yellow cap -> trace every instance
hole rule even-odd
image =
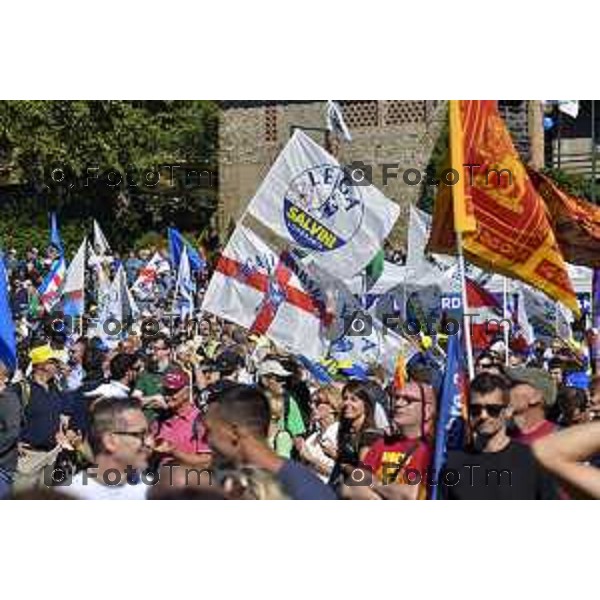
[[[44,345],[33,349],[29,354],[29,356],[32,365],[36,365],[45,363],[51,360],[55,360],[60,361],[61,357],[59,353],[55,352],[49,345]]]

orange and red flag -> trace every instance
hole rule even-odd
[[[452,254],[456,252],[456,231],[461,232],[464,255],[471,262],[485,269],[521,280],[541,290],[579,315],[578,303],[568,275],[567,268],[556,239],[544,201],[533,185],[519,156],[494,101],[450,101],[450,146],[451,166],[459,173],[458,182],[453,185],[441,184],[436,202],[428,251]],[[461,145],[462,153],[453,148],[457,144]]]
[[[583,199],[569,194],[563,190],[549,177],[528,167],[528,174],[534,186],[544,199],[549,212],[551,224],[556,236],[558,244],[564,257],[568,262],[578,265],[583,265],[594,268],[600,268],[600,207],[593,204]]]

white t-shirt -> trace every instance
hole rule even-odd
[[[322,444],[329,445],[337,447],[339,427],[339,421],[328,427],[324,432],[315,432],[306,439],[305,448],[310,455],[321,463],[329,468],[329,472],[326,476],[318,472],[317,475],[322,481],[327,482],[336,462],[323,451]]]
[[[126,386],[118,381],[111,380],[109,383],[105,383],[90,391],[84,394],[85,397],[94,398],[100,398],[123,399],[127,398],[130,394],[130,389]]]
[[[86,474],[84,479],[84,472],[79,472],[73,478],[70,486],[62,488],[65,494],[70,495],[76,498],[86,500],[142,500],[146,499],[146,493],[150,486],[140,483],[135,485],[127,483],[120,485],[109,486],[98,482],[97,479]]]

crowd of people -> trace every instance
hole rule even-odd
[[[600,496],[596,465],[600,452],[600,376],[592,377],[587,388],[568,385],[570,370],[580,369],[579,358],[561,339],[533,348],[528,356],[512,353],[507,365],[505,349],[495,344],[477,356],[475,378],[469,382],[464,445],[449,449],[443,470],[433,473],[436,428],[445,366],[431,359],[427,344],[406,366],[406,376],[400,381],[375,364],[360,378],[333,377],[329,383],[321,383],[299,358],[280,349],[267,339],[209,314],[199,314],[197,319],[165,324],[158,331],[130,330],[113,346],[84,324],[74,328],[56,327],[56,315],[31,314],[31,298],[57,254],[51,246],[43,259],[34,247],[21,259],[10,250],[4,258],[10,282],[10,299],[19,340],[19,365],[15,372],[0,363],[0,498],[154,499],[540,499]],[[167,273],[144,310],[156,317],[169,302],[173,282]],[[129,283],[135,281],[151,250],[123,259]],[[198,300],[202,296],[210,271],[198,276]]]

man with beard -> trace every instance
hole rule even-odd
[[[470,387],[469,419],[473,437],[473,445],[465,450],[449,452],[446,468],[442,473],[440,484],[445,498],[458,500],[475,499],[557,499],[557,487],[537,463],[529,447],[514,441],[507,435],[507,421],[511,416],[509,386],[502,376],[487,372],[476,376]]]

